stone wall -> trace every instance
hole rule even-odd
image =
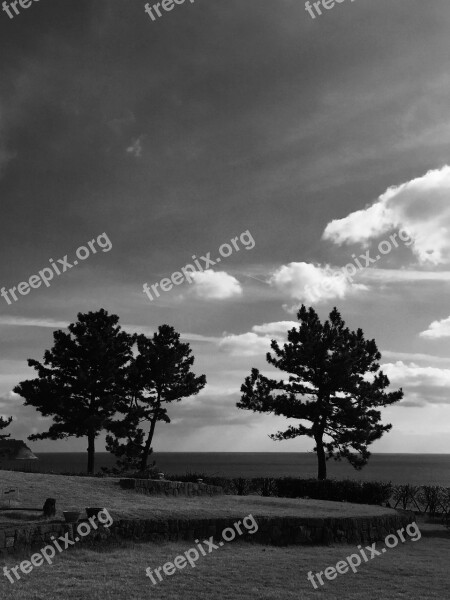
[[[20,552],[24,552],[33,549],[39,549],[51,542],[51,536],[57,537],[62,536],[68,531],[72,534],[71,527],[64,522],[58,521],[52,521],[37,525],[36,524],[24,525],[0,525],[0,555],[3,555]]]
[[[327,545],[344,543],[355,544],[383,541],[385,537],[412,522],[415,518],[413,513],[398,514],[368,518],[341,518],[309,519],[297,517],[260,517],[254,515],[259,530],[251,536],[248,532],[236,538],[244,541],[270,545],[310,544]],[[121,519],[114,521],[109,530],[100,524],[98,530],[92,530],[88,536],[79,539],[79,543],[90,545],[114,545],[126,540],[131,540],[144,542],[187,541],[191,542],[197,539],[208,539],[212,536],[218,541],[225,527],[232,527],[236,519],[225,518],[209,519],[173,519],[163,520]],[[56,521],[43,524],[23,526],[0,526],[0,555],[14,554],[29,555],[32,550],[38,551],[51,542],[51,536],[57,538],[68,533],[71,540],[77,538],[76,526]]]
[[[223,494],[223,488],[202,483],[180,482],[164,480],[136,479],[120,479],[120,486],[125,489],[133,489],[138,493],[149,495],[189,496],[210,496]]]

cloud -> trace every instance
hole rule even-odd
[[[134,124],[136,120],[134,113],[126,108],[123,113],[116,117],[110,120],[107,124],[116,135],[120,135],[123,130],[128,128]]]
[[[244,415],[236,407],[236,403],[241,398],[238,390],[233,393],[209,394],[205,394],[193,398],[175,405],[171,409],[171,424],[175,427],[180,427],[190,429],[194,432],[202,428],[209,428],[212,426],[230,426],[241,425],[247,421],[249,422],[254,421],[254,416]]]
[[[450,271],[424,271],[401,269],[391,269],[369,268],[360,271],[358,274],[359,278],[367,282],[374,283],[381,283],[383,284],[401,282],[407,283],[424,281],[433,282],[450,282]]]
[[[201,334],[180,332],[180,334],[182,341],[213,343],[218,343],[220,338],[212,336],[206,336]],[[156,328],[143,325],[121,324],[121,328],[128,333],[133,334],[135,333],[142,334],[152,337],[156,331]],[[56,321],[42,321],[42,325],[39,319],[26,319],[27,323],[9,323],[13,325],[27,325],[41,327],[67,327],[68,323]],[[0,316],[0,325],[2,324]]]
[[[208,270],[203,272],[197,272],[190,274],[193,281],[193,285],[194,293],[199,297],[205,299],[225,299],[242,295],[242,288],[238,280],[234,277],[223,271],[218,271]]]
[[[361,284],[355,284],[348,278],[346,278],[342,270],[335,267],[316,265],[303,262],[291,262],[278,268],[270,278],[269,283],[276,288],[293,299],[310,303],[326,301],[336,298],[342,299],[351,293],[360,292],[369,289]]]
[[[59,321],[52,319],[27,318],[23,317],[18,317],[0,316],[0,326],[12,326],[31,327],[54,328],[67,328],[70,322],[64,321]]]
[[[402,361],[397,361],[394,363],[389,363],[383,364],[382,369],[389,378],[391,380],[397,384],[406,383],[410,386],[415,386],[422,385],[425,381],[430,385],[436,387],[444,386],[448,387],[450,383],[450,369],[443,369],[435,367],[422,367],[412,362],[407,364]]]
[[[415,362],[418,361],[423,361],[442,364],[446,364],[450,366],[450,358],[421,353],[413,353],[401,352],[385,350],[381,350],[382,358],[385,359],[407,361]]]
[[[447,369],[429,366],[422,367],[413,362],[407,364],[402,361],[397,361],[394,363],[387,363],[382,365],[382,370],[388,377],[393,387],[404,387],[405,397],[400,406],[424,406],[427,404],[449,404],[450,402],[448,391],[450,384],[450,368]]]
[[[0,326],[9,326],[32,327],[50,328],[55,329],[62,328],[64,329],[68,327],[69,322],[50,319],[28,318],[16,317],[0,316]],[[155,333],[156,329],[150,327],[130,324],[121,324],[122,329],[130,334],[135,333],[151,336]],[[217,343],[220,338],[192,333],[181,333],[182,341]]]
[[[219,343],[219,347],[227,352],[230,356],[250,356],[265,355],[270,349],[270,343],[271,339],[267,336],[259,336],[255,333],[251,332],[247,332],[247,333],[235,335],[226,335]]]
[[[366,245],[370,241],[398,227],[412,239],[411,248],[421,264],[450,264],[450,204],[448,200],[450,192],[450,166],[446,165],[440,169],[431,170],[423,176],[397,186],[388,188],[373,205],[350,214],[345,218],[331,221],[325,229],[322,237],[339,245],[348,244],[359,244]]]
[[[352,213],[343,219],[331,221],[327,226],[323,234],[323,239],[330,240],[339,245],[355,243],[366,244],[367,240],[378,237],[386,231],[394,227],[391,215],[382,202],[383,195],[379,202],[367,208]]]
[[[0,396],[0,402],[1,414],[5,417],[13,416],[13,421],[8,428],[2,431],[2,433],[11,434],[11,439],[21,439],[26,440],[29,435],[37,430],[33,431],[38,421],[41,427],[49,426],[52,422],[50,418],[45,418],[32,407],[25,406],[23,398],[17,395],[8,394]]]
[[[286,332],[291,329],[298,326],[300,324],[296,321],[280,321],[276,322],[266,323],[262,325],[256,325],[252,327],[252,331],[261,334],[267,334],[271,336],[278,337],[286,337]]]
[[[138,137],[140,138],[135,139],[132,143],[126,150],[127,153],[132,154],[135,158],[140,158],[142,155],[143,150],[142,143],[143,136]]]
[[[149,337],[153,337],[154,333],[156,332],[156,328],[145,326],[129,324],[122,324],[122,329],[131,334],[143,334]],[[219,338],[212,336],[205,336],[200,334],[190,333],[185,333],[181,332],[180,334],[182,342],[189,341],[196,342],[215,343],[219,342]]]
[[[282,321],[253,326],[251,332],[247,332],[243,334],[235,334],[225,335],[219,343],[220,348],[232,356],[263,356],[271,349],[270,344],[272,339],[276,339],[279,343],[285,342],[287,337],[287,331],[299,325],[299,322],[289,321]]]
[[[446,337],[450,337],[450,317],[448,317],[439,321],[435,321],[430,324],[428,329],[420,333],[421,337],[432,339],[437,339]]]

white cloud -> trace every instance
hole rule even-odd
[[[219,339],[219,338],[212,336],[205,336],[200,334],[190,333],[181,333],[180,335],[183,342],[187,341],[190,342],[195,342],[214,343],[218,343]]]
[[[139,158],[142,156],[143,149],[142,142],[142,136],[138,137],[140,138],[135,139],[129,147],[127,147],[126,151],[128,154],[132,154],[134,157]]]
[[[67,328],[70,322],[64,321],[59,321],[52,319],[27,318],[23,317],[18,317],[0,316],[0,326],[15,326],[51,328]]]
[[[147,326],[143,325],[125,324],[120,325],[125,332],[132,334],[143,334],[152,338],[157,329]],[[216,343],[221,339],[216,337],[210,336],[206,336],[199,334],[189,333],[185,333],[181,332],[180,335],[183,342],[189,341],[190,342],[199,342]]]
[[[387,363],[382,365],[382,370],[395,385],[407,385],[412,387],[422,385],[426,383],[431,386],[436,387],[444,386],[448,388],[450,384],[450,369],[444,369],[428,366],[424,367],[420,366],[413,362],[407,364],[402,361],[397,361],[394,363]]]
[[[253,332],[247,332],[247,333],[235,335],[226,335],[219,343],[219,347],[223,349],[232,356],[264,356],[270,349],[270,344],[271,338],[267,336],[260,336]]]
[[[67,328],[70,323],[67,321],[59,321],[51,319],[28,318],[16,317],[0,316],[0,326],[43,327],[41,328],[63,329]],[[133,333],[144,334],[152,337],[156,330],[152,327],[129,324],[120,324],[123,330],[131,334]],[[220,338],[192,333],[181,333],[181,338],[185,341],[217,343]]]
[[[206,396],[208,397],[215,396],[215,397],[226,396],[234,394],[239,391],[240,385],[229,386],[218,384],[213,384],[207,383],[203,389],[195,396],[186,399],[186,402],[196,402],[196,399]]]
[[[267,334],[271,336],[278,337],[285,337],[287,331],[300,325],[297,321],[280,321],[276,322],[266,323],[262,325],[256,325],[252,327],[252,331],[256,333],[263,334]]]
[[[412,180],[401,185],[388,188],[372,206],[352,213],[342,219],[329,222],[322,237],[339,245],[359,243],[365,245],[370,241],[396,228],[402,229],[404,236],[409,235],[412,240],[411,248],[421,264],[431,263],[435,265],[450,263],[450,204],[449,200],[450,190],[450,166],[445,166],[440,169],[430,171],[423,176]]]
[[[383,371],[388,377],[393,387],[403,387],[405,394],[404,400],[401,403],[402,406],[423,406],[427,404],[448,404],[450,401],[448,391],[450,384],[450,369],[428,366],[422,367],[413,362],[407,364],[402,361],[397,361],[394,363],[386,363],[381,366]]]
[[[352,213],[343,219],[331,221],[327,226],[323,235],[323,239],[328,239],[339,245],[347,243],[359,243],[366,244],[367,240],[378,237],[386,231],[394,227],[395,225],[389,212],[381,201],[381,196],[379,202],[367,208]]]
[[[278,268],[269,280],[270,284],[293,299],[310,303],[325,301],[336,298],[343,298],[351,293],[363,291],[369,289],[361,284],[356,284],[347,279],[342,270],[335,267],[316,265],[303,262],[291,262]]]
[[[280,343],[284,343],[287,338],[287,331],[293,328],[299,326],[299,322],[289,321],[280,321],[253,326],[251,332],[247,332],[243,334],[225,334],[218,346],[232,356],[264,356],[267,352],[271,350],[270,345],[272,339],[276,339]]]
[[[208,270],[203,272],[195,272],[190,275],[193,280],[193,284],[194,292],[198,297],[206,299],[225,299],[242,295],[242,288],[238,280],[234,277],[223,271],[218,271]]]
[[[415,362],[418,361],[424,361],[430,363],[446,364],[450,366],[450,358],[421,353],[413,353],[401,352],[385,350],[381,350],[382,358],[385,359],[407,361]]]
[[[404,269],[392,269],[368,268],[358,272],[358,277],[363,280],[369,283],[379,283],[384,284],[402,282],[406,283],[423,281],[436,282],[450,282],[450,271],[423,271]]]
[[[432,339],[437,339],[445,337],[450,337],[450,317],[445,318],[440,321],[435,321],[430,324],[428,329],[420,333],[421,337]]]

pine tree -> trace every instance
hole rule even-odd
[[[197,377],[191,371],[194,360],[189,344],[180,342],[180,335],[170,325],[161,325],[151,339],[141,334],[136,337],[138,353],[128,369],[128,395],[121,405],[121,411],[123,418],[110,424],[111,435],[107,437],[107,449],[144,471],[147,467],[149,457],[152,451],[152,443],[157,422],[162,421],[170,423],[167,407],[171,403],[196,394],[206,385],[206,379],[204,375]],[[140,425],[148,422],[149,428],[147,436]]]
[[[367,462],[370,456],[368,446],[383,436],[393,426],[380,424],[381,414],[377,409],[398,402],[403,396],[403,391],[385,392],[390,382],[380,369],[379,361],[381,357],[374,340],[365,340],[362,330],[349,331],[335,307],[323,325],[315,311],[302,305],[297,315],[301,325],[288,332],[287,343],[281,348],[274,339],[271,344],[275,357],[269,352],[266,357],[269,364],[289,374],[289,378],[278,381],[265,377],[254,368],[241,387],[242,397],[236,406],[240,408],[300,420],[299,424],[270,436],[274,440],[292,439],[298,436],[307,436],[314,439],[318,463],[318,479],[326,479],[326,461],[330,458],[337,460],[345,458],[357,469],[361,469]]]
[[[21,382],[14,390],[25,399],[25,405],[35,407],[44,417],[53,417],[53,423],[47,432],[28,436],[30,440],[50,439],[55,440],[71,437],[88,437],[88,459],[87,472],[92,474],[94,470],[95,440],[116,412],[124,393],[126,369],[131,360],[134,337],[121,330],[118,324],[119,318],[102,309],[96,312],[79,313],[77,322],[68,326],[68,333],[60,330],[55,332],[53,349],[45,351],[43,363],[29,359],[27,364],[38,372],[38,378]]]

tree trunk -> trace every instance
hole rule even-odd
[[[88,460],[87,473],[89,474],[93,474],[94,472],[95,456],[95,433],[89,433],[88,436]]]
[[[326,457],[323,443],[322,438],[316,438],[316,449],[318,461],[318,480],[325,480],[327,475]]]
[[[143,451],[140,468],[142,471],[146,469],[149,455],[156,425],[157,419],[157,414],[156,411],[152,420],[148,437]]]

